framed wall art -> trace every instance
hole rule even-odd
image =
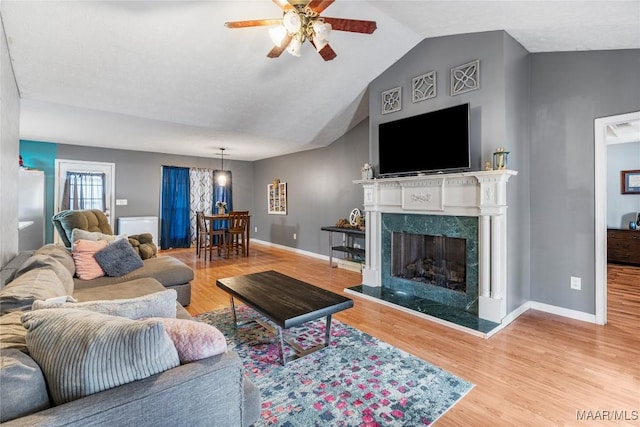
[[[624,171],[621,171],[621,194],[640,194],[640,170],[628,170]]]
[[[279,180],[274,180],[272,183],[268,184],[267,194],[268,198],[268,214],[283,215],[287,214],[287,182],[279,182]]]

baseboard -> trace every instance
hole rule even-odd
[[[493,335],[511,323],[518,317],[529,309],[533,309],[544,312],[581,321],[592,323],[596,324],[596,315],[588,313],[533,301],[528,301],[506,315],[502,320],[499,327],[492,331],[487,337]],[[250,239],[251,243],[255,243],[278,248],[319,259],[328,261],[330,257],[291,247],[255,239]],[[362,264],[333,258],[339,268],[343,268],[358,272],[362,271]]]
[[[313,257],[313,258],[325,260],[329,263],[329,257],[324,255],[319,254],[312,252],[302,250],[297,248],[293,248],[289,246],[281,245],[256,239],[250,239],[250,242],[281,249],[296,253],[302,255]],[[362,264],[341,259],[333,257],[333,261],[337,267],[360,273],[362,270]]]
[[[576,320],[583,321],[596,324],[596,318],[595,314],[591,314],[579,311],[555,306],[543,303],[531,301],[529,303],[530,308],[533,309],[569,318]]]

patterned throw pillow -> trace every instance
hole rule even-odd
[[[113,277],[119,277],[137,269],[143,267],[144,263],[127,239],[121,239],[115,241],[94,254],[94,257],[106,275]]]
[[[72,254],[76,267],[76,276],[82,280],[89,280],[104,276],[104,272],[94,257],[94,254],[108,245],[108,242],[104,240],[94,241],[80,239],[73,244]]]
[[[186,363],[195,361],[223,353],[227,352],[227,343],[225,337],[218,329],[211,325],[193,320],[170,318],[151,318],[150,320],[154,320],[160,322],[165,326],[165,330],[174,343],[180,359],[181,363]]]
[[[64,309],[44,309],[25,313],[22,317],[22,322],[27,330],[26,340],[29,353],[42,369],[54,404],[58,405],[127,383],[142,379],[178,366],[180,362],[176,349],[161,323],[153,320],[133,320],[84,310]]]

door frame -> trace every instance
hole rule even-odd
[[[101,172],[106,174],[105,182],[106,184],[105,192],[107,205],[105,214],[112,228],[114,229],[115,207],[115,163],[60,159],[55,159],[55,176],[54,193],[53,214],[60,212],[61,199],[66,171],[93,172]],[[54,243],[61,243],[60,238],[54,229]]]
[[[595,270],[595,322],[604,326],[607,322],[607,244],[606,240],[607,196],[607,126],[633,121],[640,120],[640,111],[594,119],[595,163]]]

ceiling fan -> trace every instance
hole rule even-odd
[[[271,0],[283,9],[283,17],[279,19],[266,19],[226,22],[225,26],[229,28],[242,28],[260,26],[275,26],[268,31],[275,46],[267,55],[270,58],[278,58],[284,50],[295,56],[300,56],[301,47],[305,40],[309,40],[324,60],[328,61],[334,59],[337,55],[328,42],[329,33],[333,30],[372,34],[377,28],[375,21],[323,17],[319,15],[336,0]]]

